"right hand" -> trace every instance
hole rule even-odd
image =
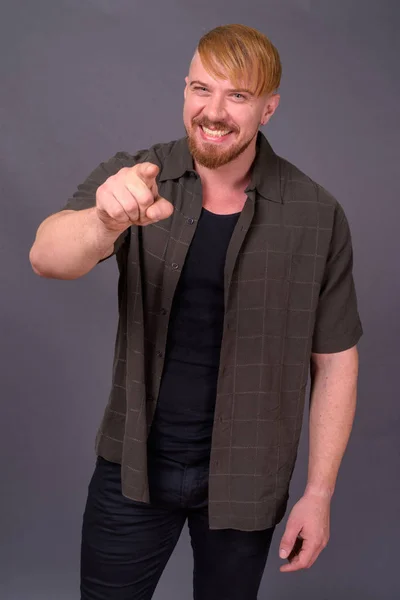
[[[174,209],[171,203],[159,195],[156,177],[159,171],[159,167],[153,163],[145,162],[136,165],[130,168],[123,168],[116,174],[110,177],[97,189],[96,198],[96,207],[98,217],[108,231],[122,232],[132,225],[139,225],[144,226],[170,217]]]

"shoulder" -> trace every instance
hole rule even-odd
[[[283,202],[287,209],[290,216],[289,220],[296,223],[324,229],[334,235],[341,235],[348,238],[350,233],[348,220],[343,206],[334,195],[319,183],[314,180],[296,166],[282,157],[277,157],[280,163],[281,183],[281,191]]]
[[[173,141],[157,143],[148,148],[138,150],[133,154],[126,151],[120,151],[110,158],[109,162],[114,163],[120,168],[125,167],[130,167],[145,162],[150,162],[156,164],[161,168],[167,158],[171,153],[180,140],[173,140]]]
[[[280,167],[282,186],[283,201],[288,202],[305,203],[323,205],[331,208],[334,212],[343,213],[343,207],[334,195],[319,183],[313,179],[292,163],[283,157],[277,156]]]

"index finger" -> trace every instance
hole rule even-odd
[[[155,181],[160,169],[159,169],[158,165],[149,162],[140,163],[136,165],[135,172],[138,177],[150,188],[154,185]]]

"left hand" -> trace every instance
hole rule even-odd
[[[280,557],[289,559],[289,563],[280,567],[280,572],[288,572],[310,568],[327,544],[329,539],[330,521],[330,506],[331,498],[317,493],[307,492],[297,503],[293,508],[289,516],[284,534],[281,541],[280,547]],[[300,538],[301,547],[291,555],[298,537]],[[282,550],[286,550],[286,556],[281,555]]]

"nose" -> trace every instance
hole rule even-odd
[[[207,102],[204,112],[210,121],[220,121],[225,119],[227,115],[225,105],[224,98],[219,95],[210,95]]]

